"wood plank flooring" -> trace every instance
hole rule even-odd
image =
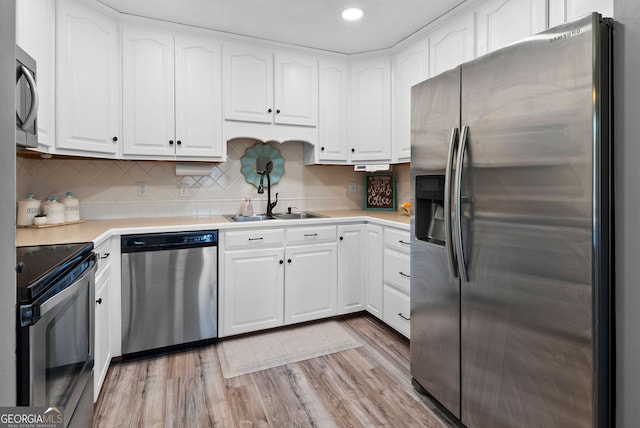
[[[364,345],[358,348],[228,379],[223,378],[215,344],[158,356],[112,364],[95,407],[94,427],[363,427],[382,426],[395,427],[447,427],[452,425],[428,400],[413,389],[409,369],[409,341],[370,315],[358,315],[353,317],[340,319],[340,323],[358,336]]]

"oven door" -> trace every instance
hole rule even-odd
[[[95,259],[92,258],[88,268],[66,288],[41,303],[35,302],[30,309],[37,319],[33,324],[21,328],[19,332],[19,350],[25,355],[18,361],[23,363],[18,384],[19,405],[64,408],[64,423],[66,428],[74,415],[75,410],[81,402],[88,382],[92,380],[93,359],[94,304],[95,296]]]

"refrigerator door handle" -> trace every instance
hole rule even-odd
[[[451,131],[448,152],[445,176],[444,201],[445,225],[445,244],[449,267],[451,274],[454,278],[458,278],[458,274],[453,246],[452,223],[451,186],[452,184],[452,169],[456,147],[458,143],[458,128],[454,127]]]
[[[468,126],[464,126],[462,130],[456,165],[456,176],[454,184],[454,196],[456,224],[455,234],[456,240],[456,249],[458,265],[458,270],[461,279],[465,282],[469,282],[464,255],[462,235],[461,208],[461,197],[462,173],[465,150],[468,138],[469,128]]]

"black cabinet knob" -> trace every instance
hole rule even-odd
[[[290,259],[288,259],[287,262],[290,263],[293,261]]]
[[[113,142],[117,142],[118,141],[118,137],[116,136],[115,135],[112,139]]]
[[[181,140],[178,140],[177,143],[179,145],[183,144],[182,143]]]
[[[173,140],[169,140],[169,144],[172,145],[174,144],[174,141]]]
[[[345,238],[343,236],[340,236],[339,240],[341,241]]]
[[[97,305],[98,304],[102,304],[102,298],[100,298],[96,300]]]
[[[272,109],[270,108],[266,111],[268,111],[268,113],[272,113]]]
[[[276,111],[276,114],[279,114],[280,112],[280,111],[278,108]]]
[[[353,147],[351,150],[352,153],[355,153],[355,149]]]
[[[21,261],[22,262],[18,262],[15,269],[17,273],[23,273],[25,268],[25,263]]]
[[[321,151],[324,151],[325,149],[324,145],[322,148],[321,146]]]
[[[285,262],[283,260],[279,260],[279,264],[283,264]]]

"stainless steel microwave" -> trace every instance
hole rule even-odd
[[[16,109],[16,145],[20,147],[36,148],[38,136],[37,118],[38,104],[38,93],[36,83],[36,61],[16,44],[16,91],[15,95]]]

